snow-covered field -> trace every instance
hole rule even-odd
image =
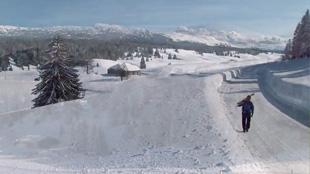
[[[0,173],[143,173],[297,173],[309,173],[310,157],[309,128],[291,118],[290,113],[280,107],[289,103],[289,99],[277,104],[281,90],[268,99],[266,91],[274,86],[267,85],[274,77],[281,76],[281,83],[290,83],[299,85],[308,84],[309,71],[306,66],[309,60],[296,61],[287,65],[276,62],[280,54],[240,55],[240,58],[219,56],[208,54],[200,55],[193,51],[179,50],[179,54],[169,48],[165,55],[162,51],[163,59],[154,58],[146,63],[147,69],[139,76],[123,81],[118,77],[103,76],[109,67],[117,63],[128,62],[139,66],[140,59],[111,61],[98,59],[93,60],[95,66],[91,74],[86,74],[84,68],[80,68],[80,77],[84,87],[87,91],[84,99],[32,109],[32,101],[31,90],[35,84],[33,80],[37,75],[35,70],[26,71],[0,72]],[[235,107],[236,102],[252,92],[256,93],[253,100],[256,107],[251,130],[246,134],[240,133],[241,127],[240,108]],[[180,60],[167,60],[168,53],[176,54]],[[307,104],[305,97],[299,99],[303,106]],[[301,94],[293,93],[290,98]],[[309,91],[309,84],[304,86]],[[283,74],[286,68],[287,74]]]

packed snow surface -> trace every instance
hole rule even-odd
[[[0,173],[149,173],[304,173],[309,173],[309,128],[287,110],[283,110],[282,106],[292,101],[284,100],[280,104],[277,100],[284,90],[266,96],[271,86],[266,85],[275,77],[282,76],[275,83],[279,85],[289,83],[285,78],[297,79],[294,84],[303,85],[297,81],[308,73],[297,74],[293,77],[281,74],[287,65],[276,62],[281,55],[275,54],[262,54],[255,56],[243,54],[239,58],[233,57],[218,56],[211,54],[199,54],[193,51],[167,49],[159,51],[164,58],[151,58],[146,63],[147,69],[142,70],[142,74],[121,82],[119,77],[110,77],[105,74],[109,67],[126,62],[139,66],[140,58],[135,57],[122,60],[113,61],[94,59],[91,73],[87,74],[85,68],[79,68],[80,77],[86,92],[85,98],[78,100],[31,109],[31,90],[37,82],[33,80],[38,75],[35,69],[27,71],[0,72]],[[250,131],[246,134],[240,132],[241,128],[240,108],[235,107],[236,103],[250,93],[254,93],[253,102],[256,108]],[[287,71],[309,72],[305,65],[309,60],[291,62]],[[176,54],[178,59],[174,60],[167,59],[169,53]],[[304,98],[300,98],[300,103],[305,103]],[[301,95],[292,93],[291,97]],[[297,108],[302,111],[303,107]]]

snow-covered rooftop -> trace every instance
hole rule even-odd
[[[135,65],[128,63],[124,63],[120,64],[117,64],[109,68],[117,70],[121,69],[127,71],[140,71],[140,68]]]

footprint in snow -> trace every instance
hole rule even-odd
[[[231,151],[228,151],[223,154],[224,156],[228,156],[230,152]]]
[[[221,162],[217,163],[214,165],[217,167],[225,167],[227,165],[225,163]]]
[[[202,148],[202,146],[196,146],[195,145],[194,150],[201,150]]]
[[[188,138],[190,136],[186,134],[187,135],[183,135],[183,138]]]
[[[200,163],[199,159],[195,158],[197,159],[194,159],[194,165],[199,165]]]
[[[208,153],[207,156],[210,156],[217,153],[213,150],[210,150],[212,151]]]
[[[212,130],[213,127],[209,125],[205,128],[208,130]]]
[[[181,153],[183,153],[183,151],[182,150],[178,150],[172,153],[174,155]]]

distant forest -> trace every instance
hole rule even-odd
[[[254,55],[264,52],[268,52],[271,50],[265,50],[254,48],[238,48],[221,45],[215,46],[209,46],[204,44],[188,42],[176,42],[172,40],[163,40],[149,39],[144,40],[132,38],[130,39],[106,40],[96,39],[76,39],[68,38],[63,40],[66,46],[72,66],[84,66],[88,64],[91,59],[96,58],[114,60],[125,57],[125,53],[139,52],[142,57],[149,57],[153,55],[153,48],[168,48],[179,49],[194,50],[200,53],[215,53],[218,55],[226,55],[227,52],[233,51],[237,53],[246,53]],[[52,38],[38,38],[16,37],[0,37],[0,63],[1,67],[0,70],[8,70],[10,58],[12,58],[17,66],[21,67],[31,65],[36,65],[43,64],[47,59],[46,53],[47,47]]]

